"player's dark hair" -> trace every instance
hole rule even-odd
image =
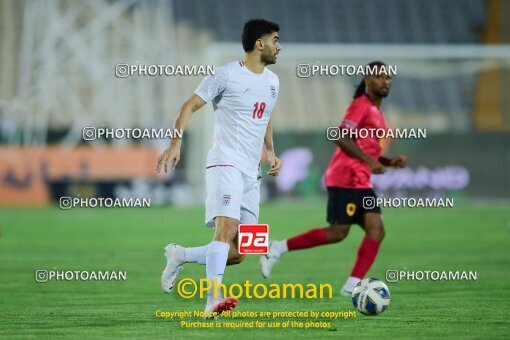
[[[356,88],[353,98],[356,99],[366,93],[365,88],[365,80],[366,76],[365,76]],[[384,62],[380,61],[374,61],[366,65],[365,71],[368,67],[373,68],[374,66],[378,67],[382,66],[386,66],[386,64]]]
[[[251,19],[245,23],[242,35],[242,42],[243,48],[245,52],[250,52],[254,49],[254,45],[257,39],[259,39],[266,34],[270,34],[274,32],[279,32],[279,25],[273,22],[268,21],[263,19]]]

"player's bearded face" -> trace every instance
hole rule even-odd
[[[280,49],[279,44],[278,42],[274,43],[272,39],[273,38],[267,38],[263,40],[263,48],[261,57],[261,61],[265,64],[268,65],[277,63],[276,62],[278,52],[279,54]]]
[[[264,48],[261,58],[263,63],[267,65],[274,64],[276,63],[276,57],[268,48]]]

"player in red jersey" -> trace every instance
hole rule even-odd
[[[338,146],[329,164],[325,177],[328,194],[327,220],[330,226],[311,230],[286,240],[272,242],[268,254],[260,257],[262,275],[267,278],[276,262],[287,252],[342,241],[348,234],[352,224],[358,224],[365,230],[365,236],[360,245],[352,271],[341,291],[342,295],[350,296],[354,288],[369,270],[375,259],[385,234],[380,208],[376,206],[364,207],[363,201],[368,197],[376,198],[370,179],[370,174],[383,174],[386,166],[405,168],[407,158],[403,155],[392,158],[383,158],[379,139],[368,132],[372,129],[387,129],[384,116],[380,109],[382,101],[389,93],[392,80],[384,63],[376,61],[369,64],[369,68],[375,70],[374,74],[365,77],[356,90],[353,101],[348,108],[338,129],[343,130],[342,136],[356,136],[360,138],[340,138],[334,141]],[[362,135],[361,130],[366,130]]]

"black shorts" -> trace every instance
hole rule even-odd
[[[377,197],[373,189],[353,189],[334,187],[328,187],[327,221],[331,224],[358,224],[363,227],[363,217],[364,213],[369,212],[381,213],[381,209],[377,206],[375,204]]]

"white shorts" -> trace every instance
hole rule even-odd
[[[251,177],[246,175],[236,168],[231,166],[214,166],[206,169],[206,209],[205,222],[208,227],[215,227],[214,219],[219,216],[223,216],[233,218],[238,220],[242,223],[257,223],[259,214],[260,192],[260,179],[256,177]]]

